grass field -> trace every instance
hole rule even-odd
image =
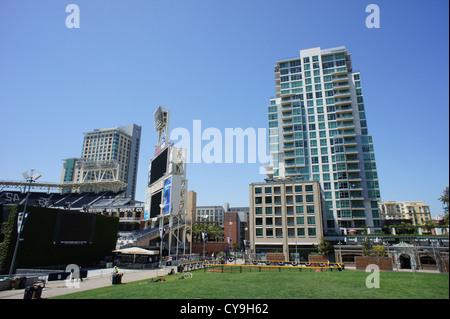
[[[57,297],[57,298],[82,299],[192,299],[196,298],[213,299],[354,299],[449,299],[449,274],[408,273],[398,272],[380,272],[380,288],[366,288],[366,279],[369,273],[351,270],[327,272],[286,270],[280,272],[274,271],[232,273],[206,272],[202,270],[192,271],[193,279],[175,280],[177,275],[165,276],[166,282],[147,283],[150,280],[145,280],[86,291]]]

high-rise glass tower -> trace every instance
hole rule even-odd
[[[276,97],[271,99],[268,108],[269,140],[270,152],[273,158],[273,170],[268,172],[269,180],[291,180],[318,181],[321,185],[324,236],[340,235],[365,230],[372,233],[380,232],[380,216],[378,206],[380,195],[372,137],[368,132],[364,101],[359,71],[353,71],[350,56],[345,46],[328,49],[314,48],[301,51],[298,57],[278,61],[275,66]]]

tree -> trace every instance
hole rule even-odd
[[[320,242],[317,246],[317,249],[320,255],[321,255],[324,257],[328,258],[328,256],[332,253],[333,249],[332,245],[329,242],[326,237],[322,237],[321,241]]]
[[[440,197],[439,198],[443,205],[445,217],[444,215],[444,224],[448,225],[449,223],[449,198],[448,194],[444,191],[443,195]]]
[[[363,256],[367,257],[371,255],[372,249],[372,244],[369,238],[367,237],[366,237],[363,242],[362,246],[362,250]]]

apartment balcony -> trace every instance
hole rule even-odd
[[[335,105],[338,106],[346,105],[350,105],[352,104],[352,100],[349,98],[345,98],[337,99],[335,96]]]
[[[352,113],[353,111],[353,107],[350,105],[343,105],[345,106],[340,106],[336,107],[336,111],[335,109],[336,114],[337,114]]]
[[[288,112],[286,113],[282,113],[282,118],[283,122],[287,120],[290,120],[292,123],[293,115],[291,111],[290,113]]]
[[[294,137],[291,135],[292,136],[288,136],[284,137],[284,141],[287,142],[285,141],[290,141],[290,142],[294,141]]]
[[[346,145],[345,150],[345,154],[358,154],[358,151],[356,147],[347,147]]]
[[[284,158],[286,161],[290,159],[294,159],[295,157],[295,152],[288,150],[290,151],[285,151],[284,156]]]
[[[360,184],[362,183],[356,182],[352,182],[350,183],[349,184],[349,189],[352,190],[357,190],[362,191],[363,189],[362,185]]]
[[[282,121],[282,127],[284,128],[288,128],[293,126],[293,122],[292,120],[288,120],[286,121]]]
[[[362,179],[359,173],[349,173],[348,176],[348,180],[350,181],[357,182],[361,182],[362,180]]]
[[[284,150],[293,150],[294,148],[294,143],[285,143],[284,146]]]
[[[356,146],[357,144],[357,140],[353,138],[345,139],[344,137],[344,145],[347,146]]]
[[[332,80],[333,86],[336,83],[340,83],[347,82],[348,85],[348,78],[347,74],[342,74],[344,75],[333,75]]]
[[[338,82],[334,84],[333,85],[333,89],[349,89],[350,87],[349,83],[347,82]]]
[[[283,128],[283,132],[282,133],[284,137],[294,135],[294,133],[293,128],[286,127],[288,128]]]
[[[285,163],[285,167],[287,168],[291,168],[296,166],[295,160],[286,160]]]
[[[339,135],[343,135],[345,137],[356,137],[356,132],[353,130],[348,130],[344,131],[340,131],[339,132],[338,131]]]
[[[350,199],[353,200],[364,200],[364,197],[361,191],[353,191],[351,192],[350,193]],[[364,206],[363,207],[364,209]]]
[[[336,88],[334,88],[335,92],[334,90],[334,97],[337,98],[348,98],[352,95],[351,94],[349,90],[346,90],[336,91]]]
[[[358,164],[347,164],[347,171],[350,172],[360,172],[361,170]]]
[[[333,77],[335,74],[336,76],[343,75],[347,75],[348,72],[347,67],[339,67],[337,68],[336,68],[335,72],[332,73]]]
[[[353,114],[351,113],[347,113],[343,114],[338,114],[336,118],[337,121],[342,121],[340,122],[349,121],[353,121],[354,117],[353,119]]]
[[[354,121],[349,121],[351,122],[338,122],[337,124],[337,128],[339,128],[341,130],[354,130],[355,126],[356,125],[352,122]]]

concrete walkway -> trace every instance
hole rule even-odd
[[[112,276],[113,268],[88,271],[88,277],[81,282],[66,282],[65,280],[59,281],[51,281],[46,283],[42,293],[41,298],[49,298],[62,295],[83,291],[104,287],[112,285]],[[125,283],[147,279],[165,275],[173,268],[176,272],[176,267],[163,267],[163,268],[151,270],[137,270],[121,269],[119,272],[123,273],[122,279],[122,283]],[[0,291],[0,299],[23,299],[25,290],[23,289],[16,289],[14,290],[8,290]]]

